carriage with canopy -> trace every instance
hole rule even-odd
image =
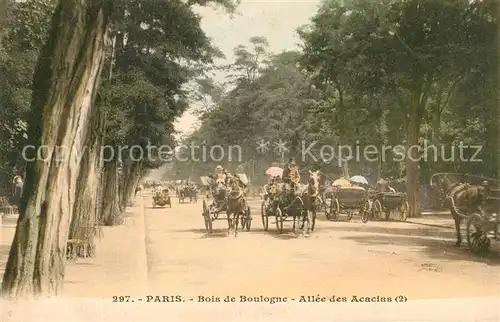
[[[360,185],[353,184],[348,179],[341,178],[333,182],[331,187],[327,188],[324,194],[325,198],[326,210],[325,214],[328,220],[334,221],[338,220],[341,212],[345,212],[347,215],[347,221],[350,221],[356,213],[362,217],[362,220],[371,210],[371,202],[368,197],[368,190]]]
[[[203,207],[202,214],[204,219],[205,227],[208,232],[212,232],[213,228],[213,222],[217,220],[226,220],[229,218],[219,216],[223,212],[227,212],[231,189],[228,187],[227,182],[206,176],[201,177],[202,184],[207,188],[210,193],[213,201],[209,204],[206,197],[203,201],[202,206]],[[249,205],[245,202],[246,206],[243,215],[239,217],[239,223],[243,229],[250,232],[252,218]],[[239,179],[244,185],[248,185],[248,177],[243,173],[236,174]],[[247,191],[243,191],[243,198],[245,198]]]
[[[431,186],[441,186],[438,190],[442,201],[450,201],[452,213],[455,212],[459,218],[466,220],[466,238],[469,249],[474,253],[478,254],[486,252],[490,248],[491,240],[500,241],[500,181],[496,179],[481,176],[453,173],[436,173],[431,178]],[[479,207],[470,207],[467,202],[475,188],[478,192],[484,189],[485,193],[481,200]],[[453,193],[460,186],[464,187],[461,189],[470,189],[469,195],[461,195],[458,193]],[[446,181],[448,184],[441,184]],[[466,207],[459,207],[464,204]],[[460,201],[464,198],[465,202]]]

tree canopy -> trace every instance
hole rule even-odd
[[[393,146],[384,156],[377,154],[369,160],[365,158],[348,161],[352,172],[360,172],[373,178],[411,176],[411,187],[426,181],[433,172],[442,171],[479,172],[495,177],[498,158],[496,139],[498,133],[497,86],[497,21],[495,1],[449,1],[387,0],[382,2],[325,0],[309,24],[296,30],[302,41],[300,51],[275,54],[268,51],[265,37],[252,37],[247,44],[234,48],[235,60],[231,65],[220,67],[230,71],[232,82],[225,86],[206,79],[200,85],[200,93],[212,99],[204,101],[200,128],[185,141],[205,141],[207,146],[215,144],[240,144],[245,151],[244,160],[236,161],[223,160],[230,167],[235,168],[239,163],[253,165],[245,170],[259,176],[273,162],[282,162],[283,155],[278,153],[262,155],[255,151],[256,141],[276,142],[280,139],[288,143],[286,155],[301,158],[302,143],[318,141],[324,144],[360,146]],[[323,153],[323,160],[304,159],[302,165],[322,169],[327,173],[341,173],[338,160],[331,160],[331,154]],[[481,151],[476,157],[481,163],[460,160],[457,149],[461,141],[466,145],[481,145]],[[216,162],[209,164],[178,162],[173,171],[198,175],[212,167]],[[421,145],[422,151],[410,151],[415,162],[402,163],[396,156],[414,145]],[[472,158],[474,147],[464,149],[466,158]],[[312,148],[313,155],[320,156],[320,143]],[[423,152],[425,145],[435,145],[437,153],[432,149]],[[452,150],[456,157],[449,161]]]

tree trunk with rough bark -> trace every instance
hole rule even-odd
[[[123,212],[134,197],[136,187],[137,187],[141,178],[143,165],[142,161],[134,162],[130,165],[125,178],[124,179],[124,184],[121,201],[121,208]]]
[[[47,161],[37,160],[28,162],[23,197],[17,226],[3,280],[2,289],[3,295],[9,298],[45,294],[57,294],[63,282],[67,239],[74,206],[79,171],[78,156],[81,152],[85,143],[99,76],[102,68],[106,33],[111,4],[103,0],[60,1],[55,12],[48,40],[41,52],[34,76],[34,88],[32,100],[32,113],[29,123],[29,143],[37,147],[43,145],[51,147],[60,146],[62,151],[47,156]],[[36,152],[31,153],[36,158]]]
[[[407,136],[407,149],[408,147],[406,162],[407,192],[409,207],[409,217],[418,217],[420,214],[419,191],[419,168],[418,166],[419,152],[416,148],[419,144],[418,140],[420,131],[420,119],[419,115],[420,101],[420,91],[415,90],[412,94],[410,104],[410,108],[408,117]]]
[[[68,254],[72,257],[80,257],[84,258],[94,256],[96,247],[95,240],[101,230],[98,224],[97,210],[98,194],[101,176],[100,147],[101,137],[103,129],[103,119],[99,112],[95,109],[91,124],[90,135],[87,141],[85,153],[80,165],[80,172],[78,180],[77,195],[75,199],[74,212],[70,228],[68,244]]]
[[[118,168],[117,160],[112,160],[104,164],[103,182],[102,205],[101,222],[106,226],[112,226],[117,225],[122,223],[122,219],[120,210],[119,197],[119,183]]]

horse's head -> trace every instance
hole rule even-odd
[[[459,179],[454,176],[450,174],[439,174],[441,175],[436,175],[435,182],[433,181],[432,180],[431,185],[436,186],[437,189],[439,193],[444,194],[450,192],[453,187],[458,183],[459,183]]]
[[[309,191],[313,193],[314,194],[318,194],[319,192],[319,191],[320,171],[313,171],[309,170],[309,183],[308,188],[309,186]]]
[[[318,171],[313,171],[309,170],[309,185],[310,185],[318,189],[319,190],[320,172]]]
[[[237,198],[241,197],[243,194],[243,190],[241,186],[238,178],[234,176],[230,176],[232,177],[228,177],[227,182],[231,197],[236,199]]]

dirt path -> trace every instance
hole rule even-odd
[[[455,320],[459,317],[466,320],[498,321],[499,273],[500,260],[497,252],[485,258],[474,256],[466,249],[453,247],[454,237],[449,219],[426,218],[410,223],[388,222],[370,222],[363,225],[356,216],[352,222],[328,222],[321,217],[311,238],[295,237],[292,233],[278,234],[272,223],[268,232],[263,232],[260,220],[260,200],[250,201],[254,217],[251,232],[241,232],[237,238],[226,236],[227,224],[225,220],[214,222],[215,234],[205,235],[200,204],[178,204],[175,199],[172,208],[150,209],[151,199],[147,196],[127,211],[127,224],[118,227],[104,228],[104,237],[98,246],[98,255],[93,259],[68,263],[63,295],[70,297],[101,298],[99,302],[43,302],[13,311],[3,308],[2,315],[3,321],[40,321],[49,319],[53,321],[88,321],[104,318],[110,321],[158,321],[167,315],[175,321],[205,321],[208,316],[220,321],[246,320],[257,318],[262,321],[326,321],[335,316],[336,320],[372,320],[374,314],[387,321],[414,318],[429,321]],[[15,227],[15,219],[4,222],[0,247],[0,259],[4,264]],[[393,302],[398,295],[409,300],[406,304],[379,304],[390,297]],[[180,295],[185,302],[176,304],[154,303],[155,300],[171,300]],[[130,296],[128,303],[112,303],[112,296]],[[328,303],[300,303],[302,295],[306,301],[324,300]],[[234,304],[224,303],[224,298],[235,296]],[[420,299],[451,299],[457,301],[420,301]],[[259,297],[263,303],[249,303],[251,297]],[[286,301],[285,305],[269,305],[269,301]],[[358,301],[380,301],[372,303],[352,302],[355,295]]]
[[[251,200],[254,217],[251,232],[241,232],[236,238],[226,236],[227,221],[215,221],[216,234],[205,235],[200,202],[196,204],[175,204],[172,209],[147,209],[145,218],[147,235],[146,241],[149,272],[149,283],[155,292],[164,292],[167,288],[171,294],[177,294],[196,299],[198,295],[207,296],[287,296],[299,300],[301,296],[331,296],[351,298],[353,295],[391,297],[402,295],[410,299],[499,296],[499,257],[494,255],[482,259],[472,255],[465,248],[457,249],[453,246],[454,230],[435,226],[450,225],[450,220],[422,220],[418,223],[380,222],[361,223],[356,217],[350,222],[331,222],[320,220],[311,238],[296,237],[291,233],[279,235],[271,223],[268,233],[263,231],[260,216],[260,200]]]

